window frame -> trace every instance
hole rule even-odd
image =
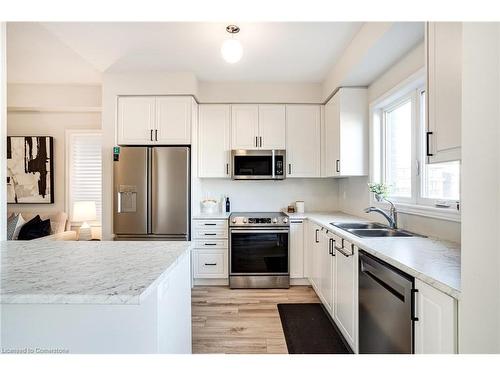
[[[385,148],[385,112],[394,108],[409,100],[413,100],[412,111],[412,130],[411,197],[389,197],[394,203],[400,212],[417,215],[460,222],[460,200],[456,206],[454,200],[443,200],[423,197],[424,185],[424,169],[427,162],[425,151],[426,114],[422,112],[424,108],[421,104],[421,93],[427,91],[425,80],[425,69],[421,69],[370,103],[370,139],[371,148],[370,181],[381,182],[385,180],[385,167],[386,163]],[[370,203],[374,206],[382,208],[390,208],[386,202],[377,202],[370,193]],[[436,202],[444,202],[450,203],[450,207],[437,207]]]
[[[82,225],[82,222],[72,221],[72,199],[71,195],[72,167],[72,155],[71,148],[72,143],[71,139],[73,135],[83,134],[90,135],[97,135],[101,136],[101,142],[103,133],[101,129],[67,129],[65,132],[65,173],[66,171],[65,180],[65,210],[68,216],[68,220],[73,227],[78,227]],[[102,212],[101,214],[101,218],[98,217],[97,220],[89,221],[88,224],[92,227],[100,227],[102,224]],[[101,196],[101,205],[102,203],[102,194]]]

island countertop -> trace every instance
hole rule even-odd
[[[0,300],[2,304],[15,303],[82,304],[138,304],[163,280],[182,257],[189,256],[191,242],[169,241],[94,241],[90,242],[76,241],[4,241],[0,243],[1,263]]]

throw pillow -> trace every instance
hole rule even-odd
[[[19,219],[13,235],[13,240],[18,240],[18,238],[20,231],[22,228],[26,223],[27,222],[22,215],[23,214],[19,214]]]
[[[21,214],[13,214],[8,218],[7,227],[7,240],[17,240],[18,238],[19,233],[22,227],[26,222],[22,216]]]
[[[7,240],[12,240],[17,224],[19,220],[19,214],[16,214],[8,218],[7,225]]]
[[[42,221],[39,215],[37,215],[23,226],[19,234],[19,240],[30,240],[50,235],[51,231],[50,221],[49,219]]]

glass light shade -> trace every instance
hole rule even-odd
[[[78,222],[84,222],[89,221],[96,220],[96,205],[94,201],[78,201],[74,202],[73,209],[73,221]]]
[[[223,42],[221,49],[221,53],[225,61],[229,63],[235,63],[239,61],[243,55],[243,51],[241,43],[235,39],[228,39]]]

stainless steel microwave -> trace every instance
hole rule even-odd
[[[235,180],[280,180],[285,179],[286,151],[284,150],[232,150],[231,154],[232,158],[232,170],[231,177]]]

